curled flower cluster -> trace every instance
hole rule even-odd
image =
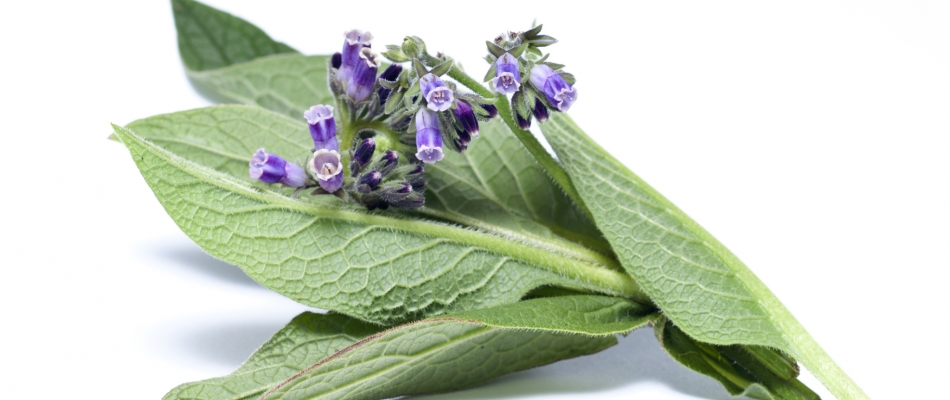
[[[577,91],[573,86],[575,77],[562,71],[563,65],[547,62],[548,55],[543,55],[539,48],[558,42],[552,37],[540,34],[542,25],[525,32],[510,32],[499,36],[492,41],[486,42],[489,53],[486,59],[491,65],[484,82],[490,82],[490,87],[500,95],[512,95],[511,99],[516,118],[521,128],[526,129],[530,128],[532,116],[539,121],[545,121],[548,117],[549,111],[564,112],[568,111],[577,99]]]

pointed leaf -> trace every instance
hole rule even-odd
[[[373,336],[316,364],[264,395],[261,399],[380,399],[405,395],[451,391],[473,386],[501,375],[599,351],[616,343],[616,339],[608,334],[618,330],[626,332],[641,326],[653,318],[654,314],[641,314],[640,306],[622,300],[592,296],[569,296],[544,299],[536,299],[514,304],[417,322],[395,328]],[[577,328],[583,335],[564,333],[551,326]]]
[[[168,400],[231,400],[256,399],[265,392],[309,366],[365,338],[381,331],[385,328],[338,314],[327,315],[304,312],[296,317],[257,350],[248,361],[234,372],[226,376],[183,384],[171,390],[163,399]]]
[[[368,213],[348,207],[330,196],[292,198],[274,191],[254,189],[246,178],[241,180],[181,158],[116,125],[116,135],[128,147],[138,167],[168,213],[185,233],[210,254],[239,266],[254,279],[273,290],[308,305],[329,309],[386,325],[420,317],[514,302],[536,286],[550,285],[638,297],[637,286],[627,276],[581,259],[573,249],[525,238],[514,240],[454,226]],[[296,123],[271,112],[270,118],[254,117],[251,129],[237,130],[227,128],[234,120],[212,125],[250,149],[270,144],[239,140],[254,131]],[[211,123],[218,108],[229,112],[239,107],[212,107],[209,114],[188,115]],[[306,149],[282,155],[290,159],[307,155]],[[224,152],[218,158],[235,156]]]
[[[768,355],[769,359],[780,360],[790,368],[794,361],[789,365],[787,360],[779,353],[760,346],[743,346],[739,345],[719,346],[698,342],[692,339],[675,326],[663,316],[655,325],[655,333],[659,342],[674,360],[695,371],[714,378],[722,384],[730,394],[737,396],[747,396],[762,399],[815,400],[820,397],[796,379],[797,371],[782,371],[788,373],[788,377],[781,377],[767,364],[756,358],[755,354]]]
[[[275,54],[290,53],[298,53],[293,48],[272,39],[260,29],[242,19],[192,0],[171,0],[178,37],[178,46],[183,62],[190,71],[201,71],[219,68]]]
[[[594,142],[565,113],[554,113],[541,129],[558,156],[600,229],[611,244],[622,264],[670,319],[693,339],[714,344],[746,344],[766,346],[784,350],[804,363],[837,396],[844,398],[867,398],[864,394],[815,342],[793,316],[741,261],[694,221]]]

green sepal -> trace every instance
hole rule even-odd
[[[393,90],[395,91],[391,92],[386,102],[384,109],[384,114],[392,114],[399,106],[402,100],[404,95],[404,91]]]
[[[420,80],[417,79],[407,90],[405,94],[407,98],[410,98],[420,93],[421,91],[421,85]]]
[[[401,86],[397,79],[397,81],[390,81],[383,79],[378,79],[379,84],[383,87],[388,89],[395,90],[401,88]]]
[[[409,62],[412,59],[404,53],[401,47],[394,45],[386,45],[387,51],[381,53],[382,56],[395,63]]]
[[[576,84],[576,79],[574,75],[570,73],[564,72],[558,72],[558,74],[568,83],[572,85]]]
[[[425,75],[429,73],[429,72],[418,58],[414,58],[412,61],[412,64],[416,73],[420,78]]]
[[[540,35],[531,39],[527,42],[533,47],[543,47],[551,45],[557,43],[557,39],[547,35]]]
[[[483,82],[488,82],[495,78],[497,69],[496,65],[492,62],[491,65],[486,74],[483,80]]]
[[[523,35],[526,39],[532,39],[536,37],[540,32],[542,30],[543,24],[540,24],[527,31],[524,32]]]
[[[453,60],[449,59],[432,68],[432,70],[428,72],[437,76],[442,76],[450,71],[454,64]]]
[[[538,49],[534,47],[529,47],[526,51],[527,53],[532,54],[533,54],[539,57],[542,56],[543,53]]]
[[[524,54],[525,50],[529,48],[530,44],[528,43],[523,43],[517,47],[508,51],[511,55],[516,57],[520,57]]]
[[[542,63],[546,65],[556,71],[563,69],[565,66],[564,64],[560,64],[551,62],[544,62],[540,60],[537,62],[540,64]]]
[[[486,41],[485,43],[490,54],[497,58],[497,57],[501,57],[503,55],[507,52],[504,48],[501,47],[496,44],[489,41]]]

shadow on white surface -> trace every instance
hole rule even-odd
[[[213,257],[205,252],[193,242],[186,242],[178,240],[167,242],[150,250],[155,257],[174,267],[187,270],[218,281],[250,287],[255,287],[263,289],[263,287],[247,275],[238,267]]]
[[[241,365],[265,342],[286,324],[280,322],[250,321],[243,322],[231,321],[217,321],[212,325],[196,325],[193,330],[181,332],[170,344],[176,347],[179,353],[188,354],[189,358],[196,359],[228,369],[228,373],[236,369]]]

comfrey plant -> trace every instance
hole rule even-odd
[[[650,325],[661,345],[674,360],[717,381],[731,394],[774,399],[814,399],[818,396],[798,380],[800,360],[840,399],[867,398],[750,270],[710,234],[589,138],[567,114],[579,100],[574,78],[542,52],[557,40],[541,33],[542,26],[507,33],[487,42],[489,67],[483,82],[472,78],[446,54],[429,52],[423,39],[411,35],[377,55],[369,31],[346,31],[339,54],[304,56],[245,21],[191,0],[173,0],[181,57],[192,80],[218,97],[241,103],[156,116],[113,128],[162,205],[183,231],[210,254],[237,265],[264,286],[306,305],[331,311],[298,315],[231,375],[179,385],[165,399],[377,399],[463,389],[507,373],[596,352],[615,344],[617,335]],[[547,152],[527,129],[535,119],[558,158]]]

